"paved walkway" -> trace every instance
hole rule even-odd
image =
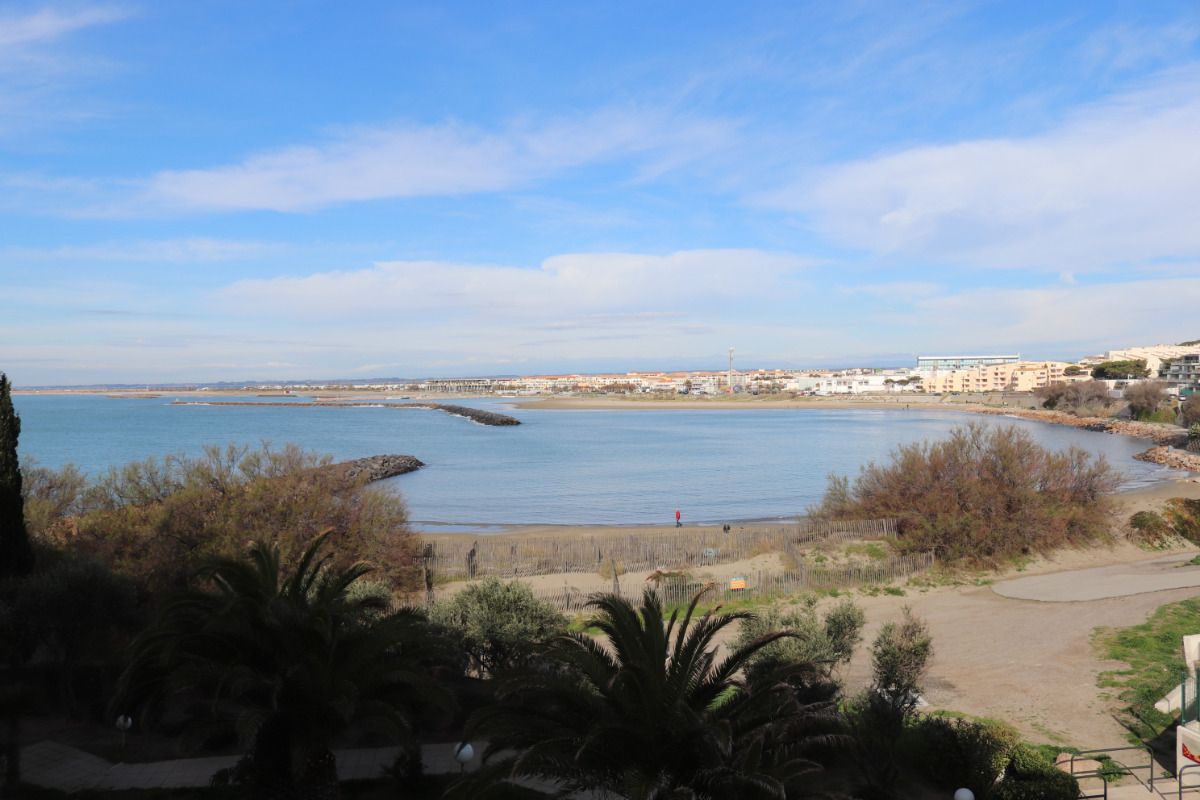
[[[1161,557],[1145,561],[1013,579],[993,584],[993,591],[1005,597],[1050,602],[1077,602],[1129,596],[1172,589],[1200,587],[1200,566],[1185,566],[1194,556],[1194,552]]]
[[[207,786],[213,774],[236,763],[238,756],[183,759],[137,764],[113,763],[70,746],[46,740],[21,749],[22,780],[27,783],[70,793],[89,788],[107,790],[138,788],[183,787]],[[379,778],[384,769],[391,766],[398,753],[399,747],[335,751],[339,776],[343,780]],[[422,746],[422,755],[426,774],[458,773],[460,766],[454,757],[456,744],[445,743]],[[475,758],[466,765],[468,770],[477,768],[482,747],[476,746]]]

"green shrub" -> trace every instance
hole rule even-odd
[[[1015,729],[1001,723],[932,716],[926,716],[916,725],[916,733],[922,747],[921,761],[928,777],[936,787],[947,790],[968,787],[978,797],[984,797],[1009,762],[1011,753],[1019,742],[1019,735]]]
[[[567,629],[567,619],[550,604],[536,598],[531,587],[519,581],[503,582],[493,576],[470,585],[448,598],[434,602],[428,608],[429,620],[446,631],[459,647],[467,660],[466,668],[480,677],[491,676],[525,662],[533,655],[537,646]]]
[[[1172,534],[1196,544],[1200,544],[1200,499],[1172,498],[1167,501],[1164,516],[1166,522],[1170,527]]]
[[[1013,749],[1005,776],[995,787],[989,796],[990,800],[1076,800],[1079,796],[1079,785],[1075,777],[1059,769],[1047,761],[1035,751],[1024,745],[1018,745]]]
[[[1154,511],[1144,510],[1136,513],[1130,517],[1128,525],[1130,538],[1136,541],[1153,546],[1157,546],[1164,543],[1172,534],[1172,528],[1164,518]]]
[[[783,612],[776,608],[770,608],[742,621],[734,647],[744,647],[764,635],[778,631],[793,632],[796,636],[778,640],[760,649],[750,663],[753,668],[765,668],[783,663],[812,662],[820,664],[827,673],[848,662],[861,639],[861,632],[865,622],[865,613],[848,597],[827,611],[822,622],[815,613],[816,596],[805,596],[799,609]]]

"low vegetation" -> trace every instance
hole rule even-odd
[[[993,566],[1003,561],[1106,538],[1112,505],[1106,495],[1116,487],[1119,479],[1103,458],[1094,458],[1079,448],[1053,452],[1039,445],[1029,433],[1015,427],[975,423],[954,429],[946,440],[898,446],[887,465],[867,464],[854,480],[832,475],[823,501],[808,513],[824,520],[897,518],[899,526],[898,547],[909,552],[934,550],[940,560],[954,564]]]
[[[529,585],[520,581],[503,582],[493,576],[466,587],[447,598],[435,602],[426,608],[430,621],[441,629],[465,662],[461,665],[464,670],[480,678],[491,677],[524,664],[533,658],[538,644],[567,631],[567,619],[547,602],[537,599]]]
[[[1044,408],[1066,412],[1081,417],[1108,417],[1114,409],[1114,402],[1110,396],[1108,386],[1100,381],[1093,381],[1066,383],[1054,383],[1036,389],[1034,393],[1042,402]]]
[[[1186,398],[1182,404],[1180,410],[1180,424],[1186,427],[1189,427],[1200,424],[1200,393],[1193,393]]]
[[[785,664],[799,662],[812,663],[812,671],[798,673],[792,683],[801,697],[814,701],[832,700],[840,690],[839,674],[849,663],[856,647],[862,639],[862,630],[866,620],[864,612],[851,599],[846,599],[828,609],[820,619],[815,612],[817,597],[810,595],[803,599],[799,608],[785,611],[777,606],[768,608],[743,621],[734,642],[734,648],[746,647],[761,638],[779,630],[793,635],[775,641],[759,650],[748,663],[747,670],[750,675],[767,674]]]
[[[1151,511],[1140,511],[1131,516],[1128,525],[1130,538],[1148,547],[1164,547],[1180,541],[1185,541],[1195,545],[1200,545],[1200,500],[1184,498],[1172,498],[1166,501],[1162,513]]]
[[[361,558],[380,566],[378,577],[400,592],[411,591],[417,584],[415,557],[419,542],[409,527],[405,504],[398,494],[367,487],[364,477],[353,477],[330,463],[332,459],[289,445],[278,451],[265,444],[257,451],[244,447],[206,448],[202,457],[167,456],[110,469],[89,484],[72,466],[55,472],[31,465],[25,469],[26,505],[32,536],[45,544],[91,555],[150,590],[182,585],[207,555],[234,556],[243,552],[248,540],[257,536],[279,543],[284,565],[289,567],[318,536],[327,535],[336,568],[345,568]]]
[[[1097,628],[1093,635],[1093,644],[1100,658],[1122,661],[1128,665],[1127,669],[1104,672],[1099,677],[1100,686],[1114,690],[1120,703],[1119,717],[1125,726],[1141,741],[1153,741],[1172,725],[1175,718],[1154,708],[1154,704],[1180,683],[1180,677],[1186,670],[1181,647],[1182,636],[1200,632],[1200,597],[1160,606],[1145,623],[1121,629]]]
[[[1141,421],[1174,423],[1176,418],[1171,399],[1167,393],[1165,382],[1154,380],[1144,380],[1128,385],[1124,392],[1124,400],[1129,403],[1132,418]]]

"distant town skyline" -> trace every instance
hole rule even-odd
[[[910,364],[918,354],[1016,352],[1031,360],[1078,358],[1112,348],[1195,339],[1200,295],[1200,237],[1194,189],[1200,182],[1200,7],[1190,0],[1135,5],[1113,0],[891,3],[604,4],[429,2],[136,3],[11,0],[0,11],[0,368],[19,386],[308,379],[314,376],[445,376],[725,368],[730,345],[739,364],[782,368]]]

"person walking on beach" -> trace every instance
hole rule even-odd
[[[730,532],[731,528],[730,524],[726,522],[723,526],[723,531],[726,535]]]
[[[675,513],[676,523],[676,527],[682,527],[681,518],[681,512],[677,509]]]

